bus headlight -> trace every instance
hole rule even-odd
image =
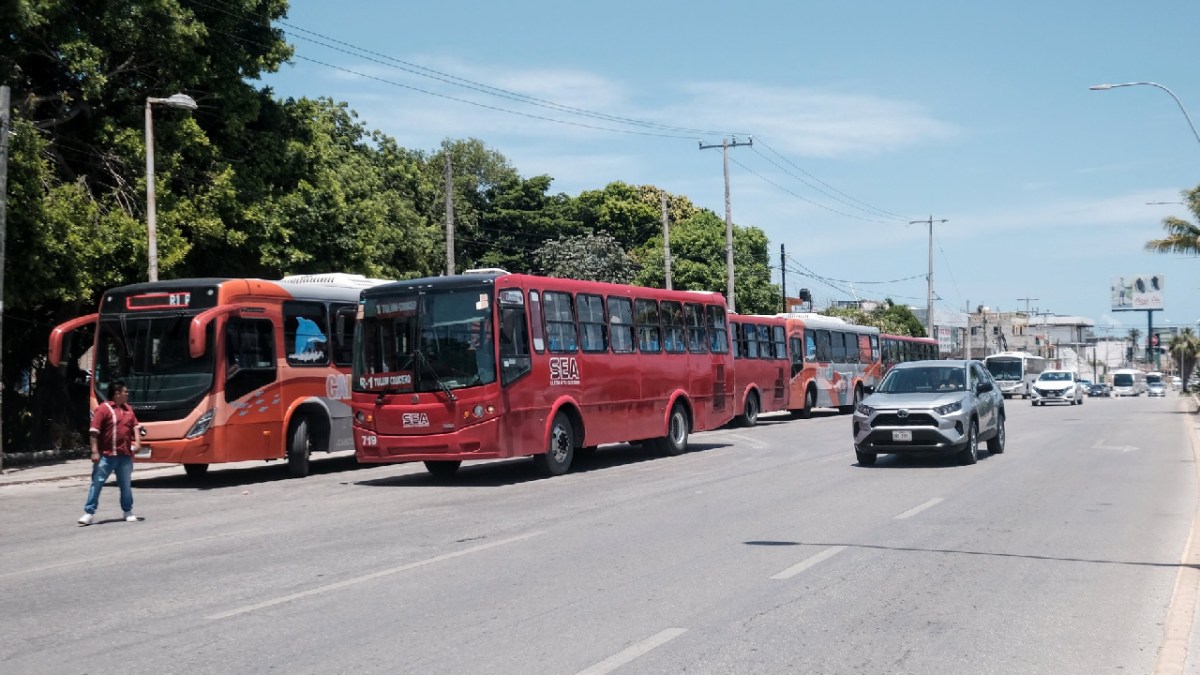
[[[198,437],[206,433],[211,425],[215,409],[210,409],[201,416],[193,425],[184,438],[190,439]]]

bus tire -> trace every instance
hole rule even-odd
[[[737,417],[738,426],[745,427],[752,427],[756,425],[761,408],[757,393],[752,391],[748,395],[744,407],[744,412]]]
[[[545,452],[534,456],[534,465],[540,473],[546,476],[557,476],[566,473],[570,467],[574,453],[574,430],[568,416],[562,412],[558,412],[553,420],[548,447]]]
[[[461,461],[457,460],[432,460],[430,461],[425,461],[424,464],[428,472],[435,477],[440,478],[449,478],[453,477],[461,466]]]
[[[310,442],[309,437],[309,424],[307,418],[300,416],[292,422],[288,437],[287,458],[287,467],[289,475],[293,477],[306,477],[309,473]]]
[[[862,399],[862,388],[855,386],[851,405],[843,405],[838,408],[840,414],[852,414]]]
[[[805,392],[804,406],[795,412],[795,416],[801,419],[807,419],[811,418],[813,409],[816,405],[816,389],[810,386]]]
[[[688,417],[683,405],[677,402],[673,407],[668,421],[667,434],[657,440],[658,451],[669,456],[676,456],[685,452],[688,444],[689,428]]]
[[[199,479],[204,477],[207,473],[209,466],[207,463],[187,463],[183,465],[187,477],[191,479]]]

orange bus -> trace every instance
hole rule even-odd
[[[630,441],[673,456],[686,450],[690,432],[714,429],[728,423],[735,412],[731,389],[733,372],[724,299],[717,293],[665,290],[481,270],[455,276],[416,279],[370,288],[362,293],[353,375],[354,439],[360,463],[423,461],[433,475],[453,476],[463,461],[528,456],[545,476],[566,473],[575,457],[589,453],[601,444]]]
[[[359,294],[362,290],[385,281],[335,273],[286,277],[281,280],[201,278],[140,283],[114,288],[103,294],[98,312],[60,325],[50,333],[49,362],[63,366],[64,340],[75,329],[89,325],[96,328],[92,354],[92,408],[102,401],[108,381],[121,377],[129,387],[130,401],[146,431],[136,462],[181,463],[192,478],[204,475],[210,464],[235,461],[286,459],[289,473],[297,477],[308,474],[310,453],[352,450],[349,374]]]
[[[882,376],[879,334],[878,328],[852,324],[840,318],[810,313],[789,313],[778,315],[785,318],[791,358],[790,399],[789,406],[794,416],[809,418],[814,408],[833,407],[843,414],[851,413],[864,396],[863,387],[877,385]]]
[[[937,340],[932,338],[883,334],[881,336],[883,372],[885,375],[895,364],[911,361],[936,359],[940,358],[940,348]]]
[[[760,414],[787,410],[790,397],[790,359],[787,347],[786,318],[774,316],[755,316],[730,314],[729,321],[735,362],[734,369],[735,421],[741,426],[754,426]]]

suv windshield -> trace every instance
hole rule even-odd
[[[1038,379],[1040,381],[1071,381],[1071,375],[1067,372],[1043,372]]]
[[[930,366],[928,367],[895,368],[889,372],[876,390],[880,393],[897,394],[928,392],[965,391],[964,369],[960,367],[944,366]]]
[[[364,299],[363,319],[356,334],[353,386],[356,391],[388,393],[444,391],[494,382],[496,378],[495,365],[495,343],[492,336],[491,288],[481,286],[420,293],[416,292]]]

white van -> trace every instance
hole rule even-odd
[[[1145,373],[1136,369],[1118,369],[1111,372],[1112,392],[1113,397],[1128,396],[1139,396],[1146,391],[1146,382]]]

